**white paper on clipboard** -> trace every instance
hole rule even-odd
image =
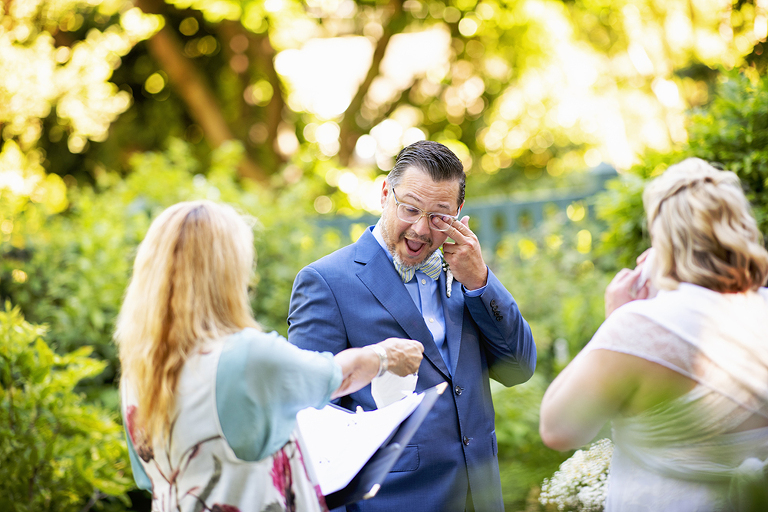
[[[297,427],[302,438],[306,464],[310,465],[324,496],[337,491],[347,485],[399,425],[414,411],[424,398],[423,393],[410,395],[386,407],[372,411],[354,413],[333,405],[327,405],[322,409],[306,408],[297,413]]]

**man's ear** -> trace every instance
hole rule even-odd
[[[382,183],[381,202],[381,206],[383,210],[385,207],[388,196],[389,190],[389,185],[387,180],[385,179]]]

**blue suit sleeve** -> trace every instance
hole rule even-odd
[[[313,267],[306,267],[299,272],[295,280],[290,301],[288,320],[288,341],[294,345],[301,348],[319,351],[326,351],[336,354],[348,348],[347,335],[344,323],[337,305],[337,301],[331,289],[323,277]]]
[[[481,295],[465,294],[465,303],[473,319],[481,332],[488,360],[491,377],[506,386],[512,386],[529,380],[535,371],[537,356],[536,347],[529,324],[522,316],[514,299],[489,268],[486,288]]]

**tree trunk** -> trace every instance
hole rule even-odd
[[[278,159],[283,159],[279,152],[276,149],[277,134],[279,125],[283,118],[283,112],[285,105],[283,86],[274,66],[275,51],[271,44],[267,35],[260,36],[254,34],[250,34],[251,45],[249,47],[249,52],[254,60],[259,60],[263,71],[267,76],[269,82],[273,89],[273,96],[266,108],[267,112],[267,144],[269,144]]]
[[[243,36],[247,38],[248,44],[245,54],[249,61],[249,73],[242,74],[243,88],[247,87],[255,75],[266,79],[272,87],[273,93],[272,97],[262,112],[262,117],[267,130],[267,137],[260,150],[265,157],[265,161],[273,164],[277,167],[285,162],[285,159],[277,149],[276,141],[278,129],[283,117],[283,110],[285,106],[284,93],[281,81],[274,67],[275,51],[270,42],[268,35],[255,34],[245,29],[240,22],[224,20],[219,25],[219,33],[224,41],[230,42],[236,36]],[[242,111],[255,113],[256,109],[243,101]],[[229,49],[225,49],[230,56],[235,54]]]
[[[207,141],[215,148],[230,140],[237,140],[226,122],[214,94],[202,74],[184,54],[181,42],[174,32],[166,24],[162,29],[147,41],[149,52],[167,75],[171,84],[186,105],[188,114],[201,128]],[[264,182],[267,180],[266,174],[262,168],[246,156],[239,165],[238,170],[242,177]],[[154,0],[137,0],[137,4],[145,13],[162,14],[161,2]]]
[[[340,124],[340,146],[339,157],[342,165],[348,166],[353,151],[360,134],[357,129],[355,116],[360,109],[367,93],[373,81],[380,73],[380,67],[387,47],[392,35],[401,32],[405,26],[406,17],[403,11],[403,0],[391,0],[389,5],[392,12],[375,47],[371,65],[366,77],[360,86],[355,96],[348,107]]]

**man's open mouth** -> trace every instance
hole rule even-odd
[[[412,256],[418,255],[425,246],[425,243],[417,240],[413,240],[406,238],[405,243],[408,250],[408,254]]]

